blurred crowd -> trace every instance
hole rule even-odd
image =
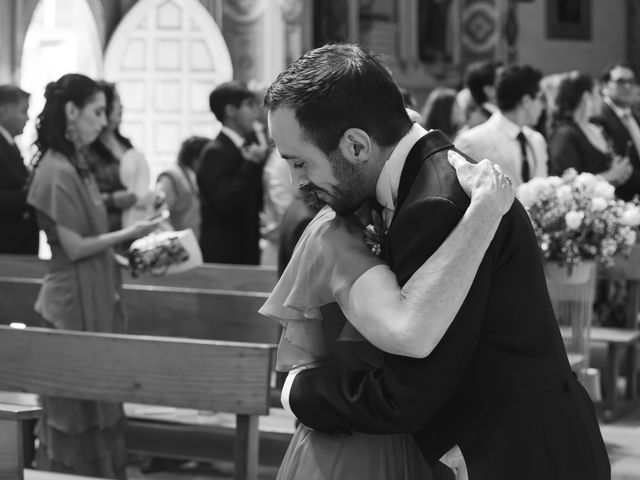
[[[191,228],[199,239],[205,262],[263,265],[278,265],[278,249],[286,262],[288,246],[281,243],[282,220],[294,216],[309,218],[313,212],[302,206],[301,194],[291,183],[287,164],[273,147],[261,108],[261,94],[236,81],[221,84],[210,93],[209,108],[222,127],[216,138],[193,136],[182,141],[175,164],[151,180],[147,159],[120,130],[123,106],[115,84],[103,81],[97,82],[105,97],[105,122],[96,139],[80,150],[107,210],[110,231],[118,231],[167,208],[170,214],[169,227],[178,230]],[[546,75],[530,65],[504,65],[496,61],[481,61],[468,65],[460,88],[438,87],[431,91],[421,107],[411,92],[403,89],[405,101],[415,120],[428,129],[440,129],[464,152],[476,159],[488,158],[499,164],[517,185],[539,176],[559,175],[568,168],[598,174],[615,186],[618,197],[628,200],[640,192],[640,92],[633,69],[622,61],[606,67],[598,79],[577,71]],[[4,85],[0,87],[0,228],[13,234],[0,236],[0,253],[38,253],[38,227],[34,210],[26,201],[31,159],[25,162],[15,144],[15,137],[21,134],[27,119],[29,94],[16,86]],[[296,215],[284,215],[289,207],[298,211]]]
[[[584,72],[572,71],[543,76],[539,70],[529,65],[506,65],[493,61],[482,61],[468,65],[464,77],[464,85],[458,90],[447,88],[436,88],[429,95],[420,111],[422,125],[428,129],[440,129],[451,138],[459,149],[476,159],[488,158],[499,164],[513,180],[516,186],[533,178],[551,175],[560,175],[568,168],[599,175],[616,187],[616,195],[628,201],[640,192],[640,131],[639,127],[640,93],[635,73],[629,64],[622,62],[613,63],[605,68],[599,78],[594,78]]]

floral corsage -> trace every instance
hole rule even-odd
[[[388,232],[386,224],[379,213],[374,210],[371,213],[371,222],[364,228],[364,239],[365,243],[373,254],[377,256],[382,256],[383,252],[385,238]]]

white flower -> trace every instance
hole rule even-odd
[[[565,214],[565,221],[568,229],[575,230],[579,228],[585,215],[584,212],[580,212],[573,210]]]
[[[606,209],[608,205],[608,204],[606,200],[607,199],[597,196],[592,199],[591,206],[592,210],[596,212],[602,211]]]
[[[636,243],[636,239],[637,235],[635,231],[636,230],[629,230],[625,236],[625,243],[628,245],[633,245]]]
[[[593,190],[593,194],[596,196],[602,197],[606,199],[613,199],[615,194],[615,187],[603,179],[600,179],[594,187]]]
[[[571,186],[567,185],[563,185],[558,188],[557,187],[556,195],[559,201],[565,203],[563,202],[568,202],[572,200],[573,199],[573,195]]]
[[[537,198],[540,195],[548,195],[553,192],[554,186],[549,181],[549,177],[535,177],[527,183],[531,189],[534,191]]]
[[[525,207],[528,207],[534,204],[537,200],[537,194],[534,188],[530,186],[529,182],[521,184],[517,187],[516,196]]]
[[[575,181],[576,185],[584,187],[588,189],[593,189],[598,183],[598,178],[594,175],[590,173],[584,172],[578,175]]]
[[[551,187],[556,188],[564,184],[563,180],[559,177],[555,176],[551,176],[546,178],[547,183],[551,186]]]
[[[624,211],[622,215],[621,222],[625,225],[633,227],[640,225],[640,209],[636,206],[631,206]]]

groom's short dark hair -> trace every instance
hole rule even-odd
[[[412,125],[405,109],[402,93],[389,71],[377,56],[355,45],[347,44],[328,44],[306,53],[280,74],[267,91],[264,100],[264,108],[271,111],[281,107],[291,108],[295,112],[296,118],[308,138],[326,154],[335,151],[344,132],[349,128],[359,128],[367,132],[376,143],[384,147],[396,144]]]

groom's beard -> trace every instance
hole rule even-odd
[[[300,190],[305,193],[304,197],[307,204],[312,208],[320,208],[327,204],[338,214],[343,215],[349,214],[355,212],[363,204],[366,199],[364,192],[365,179],[363,173],[355,166],[346,160],[339,150],[337,150],[328,156],[331,164],[334,176],[336,179],[336,185],[331,187],[331,191],[325,190],[310,182],[301,187]]]

